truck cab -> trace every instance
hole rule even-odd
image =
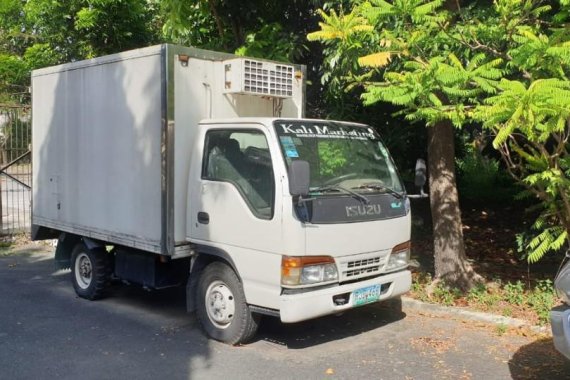
[[[357,306],[398,296],[408,291],[411,284],[411,277],[407,267],[410,253],[410,212],[409,201],[395,166],[386,148],[373,128],[359,124],[307,119],[254,118],[234,120],[206,120],[201,123],[192,161],[189,187],[188,240],[200,250],[215,251],[228,262],[240,279],[247,303],[259,312],[279,316],[282,322],[291,323],[342,311]],[[210,313],[222,313],[217,306]],[[211,298],[211,293],[197,296]]]

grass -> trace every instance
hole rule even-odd
[[[449,306],[459,306],[468,307],[475,310],[488,312],[509,317],[524,319],[534,324],[544,325],[549,323],[549,310],[558,302],[554,290],[552,280],[541,280],[537,281],[529,287],[520,281],[502,283],[498,281],[493,281],[483,284],[478,284],[465,294],[458,290],[447,286],[444,282],[437,283],[429,295],[427,290],[432,281],[431,275],[424,273],[414,273],[414,279],[411,293],[413,297],[426,302],[441,304]]]
[[[13,245],[14,247],[14,242],[9,240],[4,240],[0,241],[0,257],[4,256],[8,256],[12,251]]]
[[[498,324],[496,327],[496,331],[497,335],[501,336],[505,334],[507,332],[508,328],[508,326],[504,324]]]
[[[21,248],[33,246],[42,246],[51,247],[52,245],[51,241],[48,240],[44,241],[31,242],[28,233],[21,233],[9,236],[5,236],[0,239],[0,257],[4,257],[12,255],[18,253]]]

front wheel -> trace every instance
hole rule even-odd
[[[106,295],[109,285],[112,268],[111,264],[110,255],[102,248],[89,249],[82,243],[78,243],[73,250],[71,259],[72,279],[73,286],[77,295],[82,298],[93,300],[99,299]]]
[[[233,345],[246,342],[254,336],[257,330],[260,316],[251,312],[246,302],[245,296],[241,282],[233,270],[226,264],[219,262],[214,262],[206,267],[201,273],[197,288],[197,316],[204,331],[212,338]]]

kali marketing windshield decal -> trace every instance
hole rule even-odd
[[[373,129],[369,127],[367,128],[353,126],[341,125],[309,123],[300,123],[282,122],[278,124],[279,134],[286,135],[293,135],[297,137],[316,138],[332,138],[343,139],[376,140],[377,138]]]

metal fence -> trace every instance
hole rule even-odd
[[[29,106],[14,106],[0,105],[0,231],[0,235],[7,235],[29,231],[31,223],[31,180],[32,176],[31,165],[31,111]]]

